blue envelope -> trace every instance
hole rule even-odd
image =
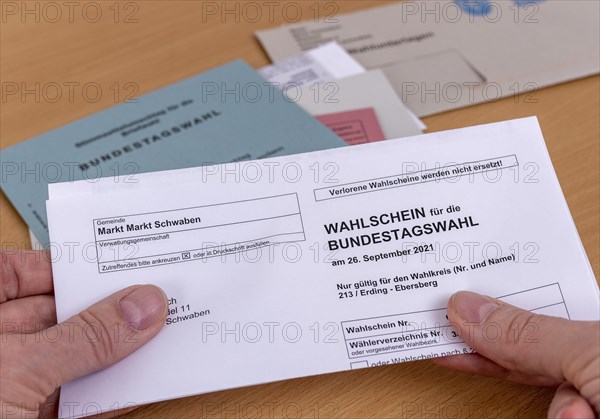
[[[324,126],[263,79],[243,61],[235,61],[137,98],[136,103],[124,103],[2,150],[1,169],[1,187],[41,243],[47,248],[49,241],[45,205],[48,183],[114,176],[198,166],[208,164],[250,160],[342,146],[344,142]]]

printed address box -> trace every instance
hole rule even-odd
[[[188,261],[227,254],[278,243],[301,241],[305,238],[297,195],[290,194],[173,210],[121,216],[93,220],[99,269],[100,273]]]

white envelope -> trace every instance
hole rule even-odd
[[[271,159],[142,174],[124,183],[122,178],[50,185],[48,211],[58,321],[62,321],[117,290],[136,283],[152,283],[163,287],[171,302],[167,324],[151,342],[115,366],[62,386],[60,417],[78,417],[128,406],[284,379],[470,352],[445,319],[447,298],[457,290],[466,289],[491,295],[538,313],[582,320],[598,320],[599,302],[598,287],[556,177],[535,117],[443,132]]]

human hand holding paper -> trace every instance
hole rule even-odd
[[[0,417],[57,417],[58,388],[64,383],[112,365],[124,358],[154,337],[163,326],[167,313],[167,301],[164,293],[156,285],[132,286],[113,294],[60,324],[56,324],[56,317],[51,268],[49,255],[44,252],[29,251],[14,253],[2,252],[0,256],[0,307],[1,329],[0,364],[2,371],[0,378]]]
[[[151,286],[134,286],[116,293],[60,325],[56,324],[50,267],[47,254],[40,252],[21,252],[14,254],[2,253],[0,276],[0,312],[2,316],[2,350],[0,356],[3,371],[10,370],[1,377],[0,396],[2,416],[30,414],[54,418],[58,392],[56,388],[62,381],[88,373],[114,363],[153,337],[164,323],[167,303],[161,290]],[[448,314],[457,331],[479,353],[437,359],[436,363],[453,369],[508,379],[534,385],[560,385],[549,410],[549,418],[592,417],[600,410],[600,375],[598,371],[600,355],[598,322],[576,322],[533,314],[502,302],[469,292],[458,292],[449,301]],[[117,330],[114,325],[121,326],[130,321],[126,339],[112,341],[106,333],[98,339],[86,339],[91,330]],[[504,333],[502,339],[484,339],[483,331],[493,323]],[[532,330],[536,333],[528,338],[527,330]],[[562,336],[557,342],[554,336]]]
[[[535,314],[497,300],[470,292],[455,293],[450,299],[448,306],[448,317],[461,337],[479,353],[438,358],[434,361],[439,365],[461,371],[502,378],[526,384],[545,386],[559,386],[548,411],[548,417],[561,419],[574,418],[593,418],[600,413],[600,322],[590,321],[569,321],[560,318]]]

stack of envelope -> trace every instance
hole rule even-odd
[[[381,70],[366,70],[343,49],[337,43],[332,42],[299,55],[288,58],[273,65],[258,70],[260,74],[285,92],[287,97],[296,102],[309,113],[318,117],[325,122],[332,120],[334,131],[356,134],[356,121],[364,123],[365,130],[375,128],[384,133],[382,139],[400,138],[421,133],[426,127],[402,102]],[[368,133],[360,133],[363,138],[368,137]],[[326,116],[335,113],[333,119]],[[353,144],[359,143],[354,139]]]
[[[135,174],[218,163],[251,160],[419,134],[426,127],[400,100],[385,76],[380,70],[367,71],[335,42],[322,46],[255,71],[239,60],[140,97],[133,102],[119,105],[3,150],[5,175],[1,187],[29,226],[33,248],[48,248],[49,242],[45,205],[48,184],[52,183],[117,176],[123,173]],[[22,169],[37,164],[53,176],[42,176],[39,182],[28,181],[22,175]]]

